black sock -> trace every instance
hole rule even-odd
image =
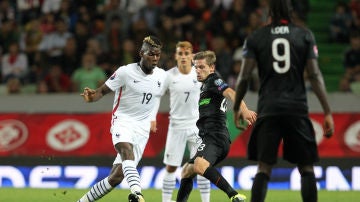
[[[237,194],[237,193],[230,185],[220,173],[213,167],[208,167],[205,171],[203,175],[203,176],[209,180],[220,189],[225,192],[228,196],[230,198],[233,196]]]
[[[176,201],[179,202],[186,202],[193,187],[193,179],[191,178],[185,178],[181,179],[180,187],[178,192]]]
[[[269,176],[266,174],[261,172],[256,174],[254,179],[251,191],[251,202],[264,202],[267,191]]]
[[[313,172],[303,172],[301,176],[301,195],[304,202],[316,202],[317,200],[317,192],[316,181],[315,176]]]

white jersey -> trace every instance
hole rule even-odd
[[[157,67],[154,68],[153,73],[148,75],[143,72],[137,63],[132,63],[118,68],[114,73],[105,83],[109,88],[115,92],[112,115],[112,121],[141,122],[140,124],[148,124],[150,129],[150,123],[160,101],[163,86],[165,81],[166,75],[165,71]]]
[[[201,83],[197,81],[197,78],[195,68],[193,68],[189,74],[182,74],[176,66],[166,72],[167,76],[163,90],[169,90],[170,94],[170,126],[174,128],[186,128],[193,127],[198,119],[199,118],[198,103],[200,95],[200,91]]]

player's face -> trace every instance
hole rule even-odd
[[[205,81],[209,74],[213,73],[215,69],[214,64],[210,65],[209,66],[206,62],[206,59],[202,59],[198,60],[195,60],[194,63],[196,70],[197,76],[197,80],[201,82]]]
[[[177,62],[177,66],[180,67],[191,67],[191,61],[193,57],[193,54],[191,49],[190,48],[178,47],[176,49],[175,58]]]
[[[151,73],[153,69],[157,66],[160,59],[161,51],[161,49],[157,48],[149,48],[148,50],[144,51],[141,55],[142,59],[141,60],[141,67],[146,74]]]

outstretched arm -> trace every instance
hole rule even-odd
[[[256,118],[257,114],[253,111],[248,109],[245,102],[242,99],[240,106],[240,108],[242,116],[243,119],[246,120],[249,125],[253,124],[256,120]],[[229,88],[228,88],[223,92],[223,96],[230,100],[233,104],[235,101],[235,92],[233,89]],[[241,128],[239,121],[237,121],[237,123],[236,127]]]
[[[334,129],[334,124],[329,104],[327,99],[326,90],[322,74],[318,66],[317,60],[315,59],[309,59],[307,62],[306,70],[313,90],[319,100],[324,112],[325,117],[323,125],[324,129],[324,136],[329,138],[333,135]]]
[[[96,89],[91,89],[87,87],[85,87],[83,93],[81,94],[79,94],[83,97],[86,102],[93,102],[97,101],[102,98],[102,97],[112,91],[111,90],[111,89],[104,84],[103,85]]]
[[[248,87],[249,80],[251,79],[251,75],[253,70],[256,66],[256,60],[251,58],[244,58],[242,65],[241,72],[238,77],[237,82],[236,94],[233,108],[234,112],[234,121],[237,128],[241,128],[240,120],[241,118],[245,119],[249,116],[246,112],[248,111],[245,103],[243,99],[247,91]],[[254,118],[251,123],[255,122],[256,118],[256,112],[252,112],[255,113],[250,115]],[[245,105],[246,109],[244,107]],[[255,114],[255,119],[254,117]]]

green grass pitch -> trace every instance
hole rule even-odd
[[[76,202],[88,189],[40,189],[26,188],[22,189],[16,188],[0,188],[0,202]],[[360,200],[360,191],[328,191],[320,190],[318,196],[319,202],[354,202]],[[269,190],[267,194],[266,202],[301,202],[300,191],[276,190]],[[120,189],[115,189],[98,202],[111,202],[118,201],[123,202],[127,201],[128,190]],[[146,202],[161,202],[161,190],[151,189],[147,189],[143,191]],[[229,200],[223,192],[218,190],[211,190],[211,202],[229,202]],[[188,202],[201,202],[198,190],[194,189],[191,195]],[[238,191],[245,194],[249,199],[250,191]],[[174,191],[173,200],[175,197],[176,191]]]

